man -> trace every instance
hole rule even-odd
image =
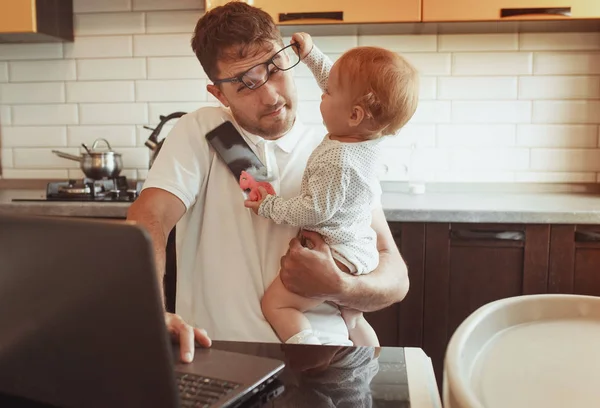
[[[365,276],[352,276],[338,270],[327,246],[318,234],[306,232],[304,236],[315,245],[311,250],[300,245],[295,228],[276,224],[256,215],[244,207],[244,197],[237,182],[227,167],[209,147],[205,134],[227,120],[232,122],[250,145],[278,176],[273,186],[283,198],[297,194],[308,157],[324,135],[307,128],[296,118],[297,96],[291,72],[278,69],[272,63],[275,54],[284,47],[279,31],[267,13],[241,2],[232,2],[208,12],[198,22],[191,45],[212,83],[206,89],[226,107],[205,107],[182,117],[168,136],[146,180],[143,191],[130,208],[128,218],[145,226],[152,237],[155,246],[158,278],[161,283],[164,272],[166,240],[171,229],[177,224],[178,281],[176,307],[177,315],[165,313],[166,324],[173,337],[181,342],[181,361],[188,362],[193,359],[194,339],[206,346],[210,346],[209,334],[214,339],[275,342],[279,340],[261,313],[260,298],[281,267],[281,279],[288,289],[301,295],[330,301],[306,313],[322,342],[330,344],[348,344],[348,332],[338,308],[331,303],[367,312],[377,310],[403,299],[409,287],[406,267],[395,245],[381,208],[375,208],[373,215],[373,227],[377,234],[380,263],[376,270]]]

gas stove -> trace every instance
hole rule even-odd
[[[116,178],[97,180],[85,178],[78,180],[72,180],[52,182],[48,183],[46,190],[46,197],[38,199],[13,199],[13,201],[69,201],[92,202],[133,202],[138,196],[142,186],[142,182],[137,182],[136,188],[131,188],[125,176],[120,176]]]

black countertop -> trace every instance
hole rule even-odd
[[[343,347],[331,346],[287,345],[271,343],[230,342],[214,341],[213,348],[284,360],[286,366],[277,379],[277,384],[280,391],[283,384],[283,392],[277,397],[265,403],[255,404],[255,400],[244,404],[241,408],[269,407],[274,408],[338,408],[384,408],[388,407],[405,408],[410,407],[408,382],[404,348]],[[35,403],[26,399],[11,397],[0,394],[0,407],[39,407],[49,408],[49,405]]]
[[[410,407],[408,383],[404,349],[387,347],[376,348],[370,347],[348,347],[266,344],[215,341],[212,347],[225,350],[280,359],[285,362],[286,366],[278,378],[285,387],[284,393],[264,406],[278,408],[305,407],[309,408],[350,407],[354,408],[371,407],[394,407],[403,408]]]

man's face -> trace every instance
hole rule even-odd
[[[248,89],[244,84],[239,82],[223,83],[218,86],[209,84],[206,89],[226,106],[230,108],[235,119],[246,130],[267,139],[277,139],[290,130],[294,122],[296,111],[297,94],[291,71],[278,71],[271,64],[270,69],[272,73],[265,84],[254,90]],[[218,65],[219,73],[218,78],[227,78],[237,76],[256,65],[266,61],[282,48],[278,43],[270,43],[260,48],[251,49],[249,54],[245,59],[229,61],[219,61]]]

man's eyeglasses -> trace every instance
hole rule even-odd
[[[285,71],[290,69],[297,65],[300,61],[299,52],[301,46],[297,43],[292,43],[276,53],[268,60],[252,67],[243,73],[235,77],[220,79],[213,82],[216,85],[228,82],[239,82],[243,84],[249,89],[254,90],[265,84],[268,80],[270,75],[278,71]],[[291,48],[296,47],[297,53]],[[271,64],[275,70],[270,69]]]

